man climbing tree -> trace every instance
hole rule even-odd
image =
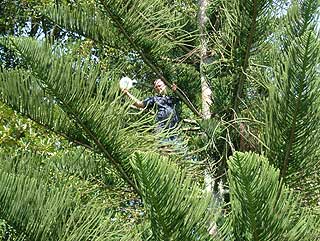
[[[127,88],[121,89],[128,97],[134,101],[133,105],[139,108],[144,108],[149,109],[156,108],[156,122],[158,123],[156,131],[158,132],[164,130],[173,129],[176,127],[180,120],[177,110],[179,104],[179,100],[177,97],[168,95],[167,91],[167,87],[164,82],[160,79],[156,79],[154,82],[154,89],[157,94],[154,96],[149,97],[141,101],[131,94]],[[172,135],[165,139],[167,141],[172,141],[176,140],[177,136],[176,135]],[[171,90],[176,91],[177,87],[174,83]]]

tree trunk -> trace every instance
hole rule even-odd
[[[206,13],[207,8],[209,0],[199,0],[199,17],[200,39],[200,70],[202,101],[202,114],[204,119],[209,119],[211,116],[210,107],[212,103],[212,99],[211,98],[212,92],[210,87],[208,83],[207,75],[206,71],[206,67],[208,63],[208,53],[207,46],[208,40],[206,32],[206,24],[208,20]]]

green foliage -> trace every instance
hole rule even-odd
[[[2,83],[3,100],[16,108],[21,112],[28,115],[41,124],[65,136],[76,143],[96,149],[111,161],[122,177],[134,186],[129,177],[130,167],[126,160],[133,147],[140,143],[140,148],[153,149],[150,140],[154,138],[146,134],[149,128],[143,128],[146,122],[146,118],[137,121],[129,126],[125,124],[131,119],[128,113],[128,104],[122,105],[118,91],[112,83],[113,79],[118,77],[113,72],[101,73],[97,65],[79,58],[75,60],[60,52],[52,53],[45,44],[41,45],[30,39],[16,39],[12,43],[19,52],[27,59],[33,59],[30,63],[33,76],[24,70],[15,70],[5,71],[1,77]],[[18,89],[14,85],[9,84],[8,80],[19,82]],[[30,95],[30,91],[35,94]],[[19,95],[15,95],[18,91]]]
[[[40,154],[49,155],[54,155],[63,149],[65,144],[63,140],[57,136],[44,130],[39,126],[15,112],[8,108],[8,107],[1,103],[0,106],[0,142],[1,146],[0,149],[5,150],[16,149],[16,152],[21,151],[25,151],[36,152]]]
[[[210,41],[213,51],[212,56],[207,68],[207,75],[211,82],[213,93],[213,97],[219,105],[213,107],[215,113],[219,114],[229,112],[231,107],[235,111],[238,116],[241,115],[241,111],[248,108],[252,95],[249,94],[252,83],[251,77],[257,72],[257,65],[261,65],[264,61],[261,56],[267,49],[273,23],[276,19],[271,14],[274,9],[272,0],[254,1],[223,1],[213,1],[210,6],[210,9],[214,9],[210,16],[212,31],[210,34]],[[230,113],[227,119],[231,120]]]
[[[316,168],[319,160],[319,99],[317,95],[319,88],[319,42],[315,27],[318,17],[319,1],[293,1],[288,12],[271,13],[281,1],[231,1],[219,0],[211,2],[207,12],[210,19],[205,36],[198,36],[197,8],[196,1],[117,1],[111,0],[85,1],[68,1],[42,10],[40,34],[50,34],[52,38],[40,39],[10,37],[1,39],[1,45],[16,52],[9,55],[10,60],[16,60],[19,66],[7,68],[1,65],[0,78],[0,99],[5,104],[38,124],[32,124],[1,107],[1,119],[0,188],[0,220],[5,220],[0,230],[30,240],[280,240],[316,240],[319,236],[319,219],[312,214],[317,214],[319,172]],[[196,105],[201,105],[200,74],[200,37],[208,37],[208,59],[204,72],[212,87],[215,104],[211,109],[216,114],[212,119],[191,121],[196,127],[188,136],[191,147],[184,149],[185,153],[166,156],[166,150],[159,148],[159,140],[168,133],[154,134],[151,117],[132,109],[118,91],[118,80],[124,75],[140,79],[134,94],[145,91],[154,77],[163,79],[168,85],[177,81],[179,88],[177,94],[188,105],[183,107],[183,117],[193,118],[196,111],[188,98]],[[182,169],[191,162],[212,171],[215,178],[225,180],[230,193],[222,192],[228,203],[219,202],[217,193],[207,193],[203,191],[200,169]],[[252,153],[235,153],[227,164],[226,160],[235,150],[252,149],[266,154],[269,160]],[[39,125],[67,139],[73,146],[64,146],[55,135],[44,133]],[[266,100],[266,109],[262,108],[262,100]],[[302,202],[296,194],[301,190]],[[33,7],[34,1],[25,1]],[[61,34],[68,37],[57,40]],[[49,1],[38,4],[50,5]],[[226,172],[229,180],[224,179]],[[122,220],[127,224],[119,225]]]
[[[174,82],[179,82],[180,79],[175,76],[179,73],[178,69],[183,68],[183,75],[190,79],[194,78],[196,72],[193,66],[184,67],[182,61],[176,61],[177,59],[182,58],[191,51],[194,46],[194,40],[197,35],[194,29],[184,30],[185,22],[180,21],[183,18],[190,18],[181,12],[177,12],[175,5],[169,5],[163,1],[136,1],[134,3],[123,1],[97,1],[97,7],[84,11],[80,8],[74,10],[68,7],[61,6],[58,10],[54,8],[46,10],[45,14],[58,23],[62,25],[71,31],[75,31],[80,34],[92,39],[96,42],[110,47],[119,53],[116,58],[120,60],[124,60],[119,55],[128,56],[130,61],[133,57],[138,63],[142,63],[134,73],[124,73],[130,76],[142,76],[141,82],[146,82],[145,77],[162,78],[168,85]],[[181,81],[182,85],[187,86],[183,89],[194,98],[194,92],[190,91],[195,82],[189,82]],[[190,104],[181,93],[182,100]]]
[[[147,210],[150,223],[150,228],[152,231],[152,237],[150,240],[209,240],[208,226],[210,220],[212,223],[216,218],[212,212],[214,205],[209,193],[205,193],[188,177],[186,172],[180,169],[174,164],[169,162],[168,159],[153,153],[135,153],[131,160],[135,170],[135,176],[140,188],[145,206]]]
[[[16,240],[16,235],[14,230],[9,226],[5,220],[1,219],[0,220],[0,240],[3,241],[11,241]]]
[[[1,172],[1,191],[0,202],[3,208],[1,212],[1,216],[6,218],[7,222],[17,230],[20,238],[24,237],[28,239],[39,240],[74,240],[75,237],[81,237],[85,240],[93,235],[97,237],[97,239],[120,240],[124,235],[120,233],[118,224],[111,222],[110,217],[106,216],[103,208],[96,208],[91,204],[81,205],[79,197],[73,191],[62,186],[49,186],[33,178],[29,178],[22,175],[15,175]]]
[[[312,179],[318,179],[319,172],[314,169],[314,166],[318,165],[318,159],[320,118],[319,117],[319,98],[318,91],[320,87],[320,82],[318,65],[320,54],[320,45],[319,38],[315,32],[315,21],[319,16],[318,10],[319,4],[317,1],[303,1],[300,3],[294,3],[290,9],[284,23],[284,27],[281,29],[285,34],[285,38],[279,43],[282,45],[275,50],[276,60],[274,64],[272,84],[271,82],[269,86],[269,95],[266,106],[266,127],[264,131],[264,138],[267,145],[270,149],[266,151],[270,161],[281,170],[281,176],[292,187],[303,190],[303,194],[306,200],[319,200],[319,195],[314,193],[311,189],[317,189],[318,185]]]
[[[312,216],[311,213],[303,209],[297,198],[279,179],[279,170],[269,165],[268,161],[263,157],[253,153],[235,153],[229,160],[229,170],[228,174],[230,189],[231,206],[232,210],[230,218],[230,224],[235,240],[280,240],[317,240],[319,233],[319,220]]]
[[[59,228],[57,232],[69,241],[69,236],[82,235],[89,237],[94,233],[101,238],[112,237],[116,240],[126,232],[115,231],[111,231],[112,227],[120,225],[122,230],[131,229],[133,221],[136,224],[142,217],[138,214],[142,211],[140,206],[128,204],[137,199],[136,195],[128,192],[128,187],[123,185],[115,175],[108,169],[99,170],[99,157],[83,150],[75,151],[69,148],[69,153],[57,155],[49,158],[43,155],[19,152],[20,153],[8,152],[0,152],[0,163],[1,177],[8,176],[12,177],[9,185],[4,179],[1,188],[3,197],[1,204],[7,203],[11,207],[12,203],[16,203],[18,210],[15,216],[8,216],[9,214],[4,211],[0,214],[0,218],[6,219],[5,228],[7,237],[21,235],[27,231],[25,226],[19,228],[14,222],[17,215],[24,214],[18,209],[28,206],[31,213],[38,209],[41,212],[43,202],[50,202],[49,206],[51,205],[58,208],[69,207],[70,211],[69,214],[64,212],[66,216],[49,215],[47,208],[43,210],[43,215],[47,215],[46,219],[51,220],[53,230]],[[71,223],[78,222],[79,226],[75,227],[75,231],[70,227],[66,226],[65,234],[59,232],[62,230],[57,225],[63,225],[70,221]],[[52,195],[62,195],[67,192],[69,196],[63,196],[63,198],[53,203],[49,200]],[[35,222],[35,225],[48,226],[43,223],[40,217],[33,221],[29,219],[25,222]],[[105,180],[100,177],[102,171],[105,179],[108,175],[109,183],[101,183]],[[42,239],[50,239],[51,235],[43,234]],[[40,230],[36,228],[29,233],[32,235]],[[85,234],[80,232],[80,228],[89,233]],[[17,188],[21,188],[21,193],[16,193]],[[40,197],[41,200],[47,200],[40,203],[37,201]],[[34,189],[29,182],[35,183]],[[97,234],[102,231],[108,232],[104,234]],[[113,182],[118,182],[115,186]],[[125,221],[128,225],[123,225]],[[27,185],[21,184],[22,181]],[[21,182],[16,181],[21,179]]]

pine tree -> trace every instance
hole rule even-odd
[[[34,240],[272,240],[317,240],[319,236],[319,219],[316,215],[316,201],[319,195],[313,188],[320,184],[315,177],[320,173],[314,168],[318,159],[319,99],[317,92],[319,88],[319,41],[316,30],[319,2],[308,0],[291,3],[290,9],[282,17],[272,13],[279,1],[215,1],[208,4],[207,13],[210,25],[205,25],[208,41],[206,71],[202,71],[200,46],[203,33],[199,34],[197,18],[198,7],[194,1],[128,1],[100,0],[95,4],[85,3],[69,6],[60,5],[44,9],[41,13],[71,35],[85,37],[91,48],[88,55],[75,51],[75,43],[84,41],[78,38],[67,44],[51,38],[43,40],[19,37],[6,37],[1,39],[1,44],[14,51],[21,64],[15,68],[2,68],[0,74],[0,98],[6,105],[92,154],[86,156],[77,152],[52,158],[30,153],[4,153],[0,160],[0,217],[14,228],[17,239]],[[155,78],[160,78],[169,86],[175,81],[178,85],[178,95],[185,105],[182,113],[194,119],[199,128],[195,134],[189,134],[191,140],[187,151],[166,156],[159,149],[159,140],[168,133],[153,134],[152,115],[133,110],[119,91],[118,81],[123,75],[138,78],[141,91],[147,92],[144,86]],[[93,175],[101,182],[106,182],[110,168],[120,177],[133,193],[141,198],[146,215],[139,224],[122,226],[112,220],[112,212],[106,213],[98,199],[84,200],[77,188],[68,185],[68,178],[75,177],[84,182],[94,183]],[[190,158],[196,159],[198,169],[209,169],[208,164],[219,169],[213,174],[217,179],[224,175],[229,199],[221,200],[215,192],[204,192],[202,180],[197,175],[199,170],[190,171]],[[208,79],[213,91],[211,111],[215,113],[208,119],[201,119],[198,109],[201,105],[201,77]],[[247,149],[266,155],[268,159],[252,152],[242,153],[234,151]],[[306,195],[315,195],[311,202],[306,203]],[[190,149],[196,149],[198,153],[190,154]],[[52,177],[58,180],[52,183]]]

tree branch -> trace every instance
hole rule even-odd
[[[147,56],[135,42],[133,39],[125,29],[122,20],[111,11],[111,9],[108,4],[104,1],[100,1],[105,10],[114,22],[116,26],[129,42],[135,50],[136,50],[143,60],[151,69],[167,86],[171,86],[171,84],[163,75],[158,67],[154,64],[152,62]],[[176,92],[179,97],[190,109],[190,110],[198,116],[201,117],[200,113],[194,106],[183,91],[179,88],[178,87]]]

